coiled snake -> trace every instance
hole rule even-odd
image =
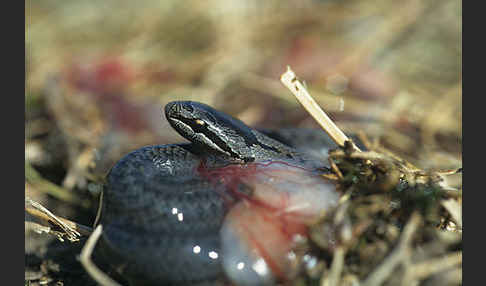
[[[280,214],[299,208],[318,211],[336,205],[338,197],[332,185],[316,176],[316,171],[328,172],[327,163],[316,156],[319,152],[325,157],[326,150],[334,146],[323,132],[285,130],[281,132],[267,131],[267,135],[246,125],[241,121],[201,103],[186,101],[179,101],[166,104],[165,114],[172,127],[192,143],[143,147],[130,153],[117,162],[108,174],[104,188],[101,215],[98,221],[105,229],[96,250],[98,256],[104,257],[133,285],[185,285],[214,284],[218,281],[230,281],[238,285],[271,285],[285,276],[285,269],[279,269],[286,264],[272,254],[266,257],[263,253],[266,248],[286,241],[289,235],[302,232],[301,221]],[[249,235],[244,239],[238,223],[240,217],[244,220],[253,220],[257,229],[250,229]],[[269,243],[262,242],[256,251],[244,240],[254,236],[261,236],[254,241],[270,239]],[[303,152],[293,147],[298,138],[312,146]],[[273,239],[271,234],[262,234],[276,225],[285,225],[276,232],[279,239]],[[265,217],[277,217],[270,227],[258,218],[261,213]],[[295,185],[296,181],[310,186],[309,191],[301,185]],[[270,191],[262,190],[261,184],[274,189]],[[281,193],[286,198],[283,206]],[[230,211],[235,208],[244,213]],[[324,149],[316,151],[316,146]]]

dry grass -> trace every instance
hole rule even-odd
[[[326,215],[314,228],[313,236],[303,248],[311,250],[296,271],[295,285],[369,285],[379,282],[388,285],[459,285],[462,278],[462,175],[438,170],[455,170],[462,166],[462,3],[457,1],[276,1],[212,1],[203,3],[199,1],[144,1],[143,6],[130,1],[26,2],[26,196],[41,204],[54,214],[84,225],[92,225],[96,215],[100,186],[107,171],[122,155],[143,145],[182,142],[181,138],[170,129],[161,110],[165,103],[175,99],[201,101],[243,119],[247,124],[262,127],[319,127],[278,80],[287,66],[291,66],[315,101],[344,132],[365,134],[368,148],[359,153],[345,148],[330,154],[343,199],[336,212]],[[56,240],[46,239],[26,227],[26,284],[35,285],[49,281],[73,285],[89,285],[94,283],[82,273],[71,271],[82,267],[75,258],[79,252]],[[326,244],[326,233],[341,233],[333,246]],[[48,229],[35,226],[40,232]]]

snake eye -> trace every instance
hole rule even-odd
[[[204,126],[205,124],[206,123],[202,120],[199,119],[195,120],[195,123],[199,125]]]

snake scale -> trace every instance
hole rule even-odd
[[[254,268],[248,272],[229,274],[224,256],[224,252],[240,255],[245,250],[228,238],[236,232],[220,231],[229,210],[227,202],[240,200],[227,190],[227,185],[214,183],[202,170],[216,170],[230,166],[241,166],[269,162],[282,162],[311,170],[328,171],[325,155],[328,149],[336,147],[321,130],[288,129],[279,131],[258,131],[246,125],[241,121],[202,103],[190,101],[176,101],[165,105],[165,115],[172,127],[191,143],[149,146],[138,149],[126,155],[115,164],[108,174],[104,185],[100,216],[96,222],[104,227],[103,234],[94,254],[107,260],[132,285],[214,285],[220,282],[227,286],[229,276],[230,282],[239,285],[272,285],[275,280],[269,273]],[[337,195],[330,189],[324,196],[331,206],[337,201]],[[238,269],[243,265],[240,261]]]

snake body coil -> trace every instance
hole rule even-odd
[[[180,285],[213,284],[226,279],[222,265],[222,233],[221,228],[228,213],[228,200],[237,201],[233,193],[228,193],[224,184],[217,185],[200,171],[202,165],[206,169],[216,169],[231,165],[242,165],[274,161],[285,162],[314,170],[326,170],[326,164],[247,126],[243,122],[203,104],[195,102],[173,102],[166,105],[165,114],[172,127],[192,143],[143,147],[126,155],[110,170],[104,187],[101,216],[97,222],[105,227],[102,238],[96,250],[99,255],[109,259],[111,264],[134,285]],[[233,281],[240,284],[265,283],[272,280],[263,275],[261,280]],[[337,196],[332,190],[325,196],[333,203],[337,202]],[[228,236],[224,236],[224,248],[228,249]],[[234,253],[236,246],[229,252]]]

